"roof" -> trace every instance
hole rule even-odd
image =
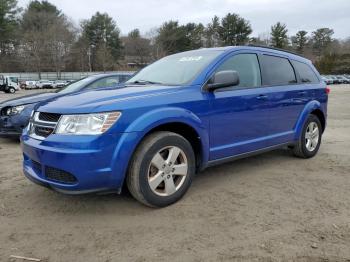
[[[236,50],[242,50],[240,49],[251,50],[260,51],[273,53],[283,55],[296,60],[311,62],[310,60],[294,52],[282,49],[265,46],[245,45],[247,46],[229,46],[221,47],[207,48],[203,48],[199,50],[213,50],[229,52]]]

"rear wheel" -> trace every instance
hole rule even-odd
[[[321,143],[322,133],[322,126],[317,116],[311,114],[308,118],[304,125],[301,136],[299,140],[293,149],[294,154],[298,157],[305,158],[310,158],[316,155],[319,149]]]
[[[135,152],[129,168],[127,179],[127,185],[130,192],[137,200],[146,205],[156,207],[163,207],[171,204],[179,200],[186,192],[190,186],[195,170],[195,158],[193,150],[190,143],[184,138],[176,133],[168,132],[156,132],[145,138]]]

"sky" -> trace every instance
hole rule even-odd
[[[334,29],[335,32],[334,37],[344,39],[350,37],[350,0],[174,0],[171,1],[167,0],[49,0],[67,15],[78,25],[81,20],[90,18],[96,11],[108,13],[116,22],[123,35],[136,28],[140,29],[141,33],[144,34],[155,28],[160,26],[163,22],[171,20],[177,20],[182,24],[190,22],[202,23],[205,25],[209,23],[214,15],[221,17],[225,16],[229,12],[238,14],[250,21],[253,29],[253,36],[258,36],[261,34],[268,34],[272,25],[279,21],[286,24],[289,31],[288,34],[293,35],[299,30],[305,30],[310,32],[322,27],[328,27]],[[18,0],[20,6],[25,7],[29,4],[29,0]]]

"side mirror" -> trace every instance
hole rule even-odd
[[[233,86],[235,86],[239,85],[240,81],[239,80],[239,76],[237,72],[238,71],[229,70],[225,70],[227,71],[222,71],[218,72],[211,78],[207,84],[207,90],[209,91],[213,91],[217,89]]]

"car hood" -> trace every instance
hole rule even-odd
[[[53,93],[49,92],[51,93],[44,93],[34,94],[17,98],[5,101],[1,103],[0,104],[0,108],[8,106],[14,106],[30,104],[41,102],[46,100],[49,99],[59,96],[59,94],[57,93]]]
[[[175,93],[183,92],[186,88],[181,86],[140,85],[135,86],[128,86],[116,89],[114,88],[109,88],[96,90],[86,91],[78,93],[70,94],[52,99],[41,104],[37,111],[66,114],[102,112],[105,111],[119,110],[123,110],[131,105],[138,106],[141,104],[149,103],[153,100],[157,100]]]

